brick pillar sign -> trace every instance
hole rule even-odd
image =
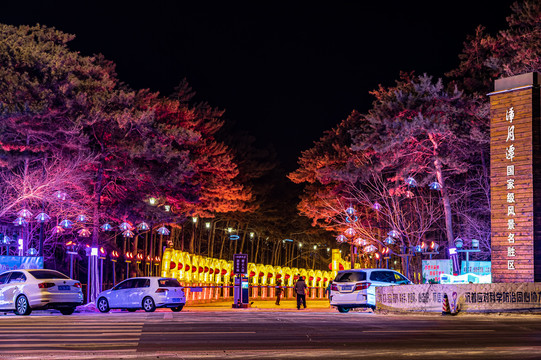
[[[541,281],[541,135],[539,73],[528,73],[495,81],[495,91],[489,94],[491,107],[490,145],[491,199],[491,232],[492,272],[493,282],[498,283],[532,282]]]

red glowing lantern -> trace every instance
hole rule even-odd
[[[192,266],[192,271],[194,274],[197,270],[197,267],[196,266]]]
[[[227,274],[227,270],[226,269],[222,269],[221,271],[221,275],[225,275],[224,276]]]
[[[295,280],[297,280],[299,277],[299,275],[296,275],[292,278]]]
[[[214,269],[210,268],[208,271],[210,276],[211,275],[214,274]]]
[[[270,278],[274,277],[273,276],[273,274],[272,273],[268,273],[267,277]]]
[[[278,279],[279,279],[283,276],[281,274],[277,274],[276,277]]]
[[[290,274],[286,274],[285,277],[286,280],[290,278]]]
[[[204,268],[200,266],[198,269],[198,272],[201,273],[202,273],[204,269],[202,269]]]
[[[249,273],[249,277],[254,277],[255,275],[255,273],[256,272],[252,271]]]
[[[262,273],[261,271],[259,274],[259,277],[263,277],[264,275],[263,271]]]
[[[322,280],[320,277],[317,277],[316,281],[318,282]]]
[[[170,263],[170,270],[174,270],[176,267],[176,263],[172,261]]]
[[[326,277],[323,279],[325,283],[326,281],[327,283],[328,279]]]
[[[220,273],[220,269],[215,269],[215,273],[216,275]]]
[[[178,263],[178,270],[182,270],[183,268],[183,264],[182,263]]]
[[[314,277],[312,276],[310,276],[309,279],[309,281],[313,281]]]
[[[185,266],[185,271],[189,271],[190,270],[190,266],[191,265],[187,264]]]
[[[340,271],[344,270],[344,266],[341,264],[339,264],[339,269]]]
[[[204,272],[208,272],[209,270],[209,268],[205,266],[204,268]]]

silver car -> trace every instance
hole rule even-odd
[[[376,303],[375,288],[381,286],[387,286],[407,284],[411,284],[411,281],[396,271],[387,269],[355,269],[353,270],[347,270],[339,271],[331,286],[330,299],[330,305],[337,307],[338,311],[343,313],[347,312],[352,308],[357,308],[361,307],[375,309]]]
[[[11,270],[0,274],[0,310],[5,311],[13,311],[18,315],[29,315],[33,310],[50,309],[58,309],[63,315],[68,315],[72,314],[77,306],[83,303],[82,285],[79,281],[73,280],[67,276],[55,270],[38,269],[28,270]]]
[[[183,289],[177,279],[160,277],[138,277],[124,280],[112,288],[99,294],[96,304],[99,311],[103,313],[107,312],[111,309],[125,309],[132,312],[142,308],[147,312],[152,312],[159,307],[165,307],[170,308],[175,312],[181,311],[185,304],[186,300]]]

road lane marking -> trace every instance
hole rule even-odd
[[[0,334],[22,333],[27,334],[52,333],[58,333],[65,334],[67,329],[41,329],[37,328],[32,330],[28,329],[22,330],[0,330]],[[95,333],[103,332],[116,333],[140,333],[142,328],[134,329],[113,329],[103,328],[101,329],[84,329],[84,331],[90,333],[90,332]],[[80,328],[76,330],[82,330]]]
[[[487,329],[482,329],[478,330],[474,329],[454,330],[424,330],[421,329],[417,330],[364,330],[360,332],[369,333],[424,333],[428,332],[433,333],[459,332],[463,333],[464,332],[494,332],[497,330]]]
[[[105,342],[97,344],[95,343],[77,343],[71,344],[63,343],[59,342],[58,344],[50,344],[44,347],[44,345],[40,343],[39,344],[35,343],[19,344],[0,344],[0,349],[5,348],[19,348],[36,347],[40,347],[45,348],[50,351],[55,351],[54,349],[50,349],[50,346],[60,347],[62,346],[67,347],[72,349],[75,348],[89,348],[99,346],[99,348],[106,347],[118,347],[137,346],[139,342],[126,342],[122,343],[118,342]],[[102,350],[95,350],[98,351],[104,351]]]
[[[142,332],[141,336],[142,335],[159,335],[180,334],[185,334],[204,335],[209,334],[207,335],[218,334],[254,334],[257,332],[255,331],[173,331],[171,332],[166,331],[162,332]]]

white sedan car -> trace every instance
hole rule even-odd
[[[33,310],[50,309],[58,309],[63,315],[68,315],[72,314],[77,306],[83,303],[82,285],[79,281],[73,280],[58,271],[42,269],[22,270],[8,271],[0,274],[0,310],[6,311],[13,311],[18,315],[29,315]]]
[[[185,304],[186,300],[183,289],[177,279],[160,277],[138,277],[124,280],[112,288],[99,294],[96,305],[99,311],[103,313],[107,312],[111,309],[126,309],[129,311],[135,311],[139,309],[143,309],[147,312],[152,312],[159,307],[165,307],[170,308],[175,312],[181,311]]]
[[[396,285],[411,284],[411,281],[396,271],[387,269],[356,269],[352,270],[344,270],[337,273],[336,277],[331,285],[330,301],[330,305],[337,307],[338,311],[343,313],[347,312],[352,308],[357,308],[361,307],[375,309],[376,303],[375,288],[381,286],[389,286]]]

